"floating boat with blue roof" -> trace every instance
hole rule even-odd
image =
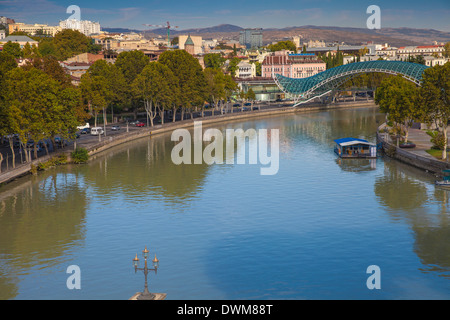
[[[337,155],[342,158],[377,158],[377,148],[376,144],[372,144],[366,140],[348,137],[349,138],[344,138],[333,140],[336,144],[334,150]]]

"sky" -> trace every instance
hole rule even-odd
[[[142,24],[160,25],[169,21],[172,26],[178,26],[178,30],[209,27],[224,24],[231,24],[246,28],[278,28],[311,25],[367,28],[366,21],[372,15],[366,12],[369,5],[376,5],[380,8],[381,16],[381,27],[403,27],[433,29],[450,32],[450,0],[338,0],[228,0],[224,1],[208,0],[131,0],[127,1],[105,0],[71,0],[67,1],[41,0],[0,0],[0,16],[4,16],[14,19],[18,22],[31,23],[42,23],[52,25],[58,25],[59,21],[70,17],[72,13],[66,13],[67,9],[71,4],[80,7],[81,20],[99,21],[102,27],[116,27],[142,30],[151,29]]]

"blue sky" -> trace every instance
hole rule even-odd
[[[131,0],[127,1],[103,0],[76,0],[64,1],[42,0],[0,0],[0,16],[6,16],[14,19],[19,22],[58,24],[59,20],[66,20],[71,15],[66,13],[66,8],[70,5],[76,5],[80,7],[82,20],[98,21],[104,27],[116,27],[144,29],[143,23],[154,24],[162,24],[169,20],[172,25],[179,26],[179,30],[191,28],[199,28],[213,26],[221,24],[232,24],[244,27],[280,28],[285,27],[309,25],[326,26],[361,27],[365,28],[369,16],[366,12],[368,5],[378,5],[381,10],[381,27],[405,27],[435,29],[450,32],[450,0],[403,0],[399,1],[375,0],[270,0],[228,0],[224,1],[208,0]]]

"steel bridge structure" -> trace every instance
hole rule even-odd
[[[274,81],[282,91],[294,97],[294,107],[330,93],[351,78],[361,74],[377,72],[396,75],[400,75],[406,79],[420,86],[424,70],[430,67],[421,64],[399,61],[374,60],[376,61],[371,61],[351,63],[328,69],[311,77],[303,78],[290,78],[277,74],[274,75]]]

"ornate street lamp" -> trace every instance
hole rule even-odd
[[[155,253],[155,257],[152,261],[153,267],[155,268],[148,268],[147,260],[149,256],[149,252],[146,246],[143,251],[143,255],[145,263],[144,268],[138,268],[139,260],[136,253],[136,257],[133,260],[133,264],[135,268],[135,272],[136,274],[137,270],[142,270],[145,276],[145,286],[144,290],[137,298],[137,300],[152,300],[156,299],[154,294],[149,292],[148,290],[148,286],[147,277],[149,271],[155,271],[155,275],[157,273],[157,269],[159,265],[159,261],[156,257]]]

